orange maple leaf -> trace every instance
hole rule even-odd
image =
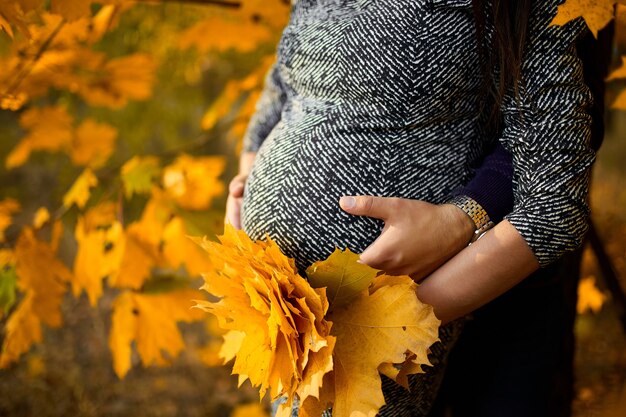
[[[102,283],[104,278],[112,276],[119,272],[125,245],[125,237],[120,222],[115,218],[116,204],[107,202],[99,205],[89,210],[84,217],[79,217],[75,231],[75,236],[78,247],[74,262],[74,278],[72,282],[72,289],[75,297],[79,296],[82,290],[86,291],[91,305],[95,306],[103,291]]]
[[[331,325],[324,317],[328,306],[324,289],[313,289],[297,272],[294,262],[283,255],[273,241],[268,238],[267,242],[253,242],[241,231],[236,231],[231,225],[226,225],[224,235],[219,237],[221,244],[205,240],[196,240],[209,254],[213,267],[203,275],[205,283],[202,288],[221,300],[214,302],[197,302],[199,307],[217,316],[220,327],[229,331],[226,335],[221,355],[226,359],[234,358],[233,372],[240,375],[240,383],[247,379],[255,386],[259,386],[262,397],[268,388],[273,399],[286,394],[291,400],[297,394],[303,398],[317,393],[321,384],[323,374],[332,369],[332,349],[336,339],[329,334]],[[305,386],[305,390],[298,392],[299,388]]]
[[[113,355],[113,361],[115,372],[122,379],[131,368],[131,343],[135,341],[138,353],[144,366],[156,365],[164,366],[181,353],[185,345],[181,334],[177,326],[177,322],[188,322],[200,320],[204,317],[200,311],[191,308],[191,300],[202,296],[199,291],[187,289],[160,294],[144,294],[127,291],[119,295],[114,302],[111,330],[109,336],[109,346]]]
[[[550,25],[563,25],[579,17],[583,17],[587,25],[595,37],[597,38],[598,31],[605,27],[614,17],[614,6],[617,0],[566,0],[563,4],[559,5],[557,14],[552,21]]]
[[[191,210],[205,210],[210,206],[214,198],[224,194],[225,186],[219,178],[225,167],[225,159],[219,156],[197,157],[182,154],[171,164],[165,167],[163,171],[163,183],[165,191],[169,197],[181,207]]]

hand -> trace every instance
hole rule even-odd
[[[226,203],[226,209],[224,223],[229,223],[237,229],[241,229],[241,209],[243,198],[243,194],[247,177],[247,174],[239,174],[231,180],[229,187],[229,192]]]
[[[376,218],[384,220],[385,225],[379,237],[362,252],[360,261],[372,267],[393,275],[409,275],[416,280],[421,280],[468,245],[475,228],[473,222],[461,209],[451,204],[435,205],[424,201],[390,197],[362,196],[345,196],[340,199],[340,205],[343,210],[351,214]]]

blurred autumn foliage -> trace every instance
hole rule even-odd
[[[0,367],[7,367],[42,339],[42,326],[59,327],[63,322],[61,307],[68,289],[76,299],[84,292],[94,308],[107,290],[113,295],[109,343],[117,376],[122,377],[130,370],[133,345],[144,365],[166,365],[185,348],[177,323],[203,320],[205,315],[190,309],[192,299],[202,297],[193,281],[207,266],[207,257],[187,236],[220,232],[222,212],[212,207],[224,194],[225,157],[216,154],[236,151],[236,141],[220,143],[217,137],[240,137],[253,110],[281,28],[288,18],[289,6],[282,1],[210,2],[198,5],[158,5],[144,5],[128,1],[23,0],[0,4],[0,27],[4,32],[0,46],[0,105],[4,110],[2,136],[18,140],[3,141],[4,171],[0,218],[2,277],[0,308],[5,321]],[[198,85],[202,83],[202,66],[218,53],[229,53],[252,62],[240,74],[223,76],[223,92],[206,99]],[[168,87],[181,90],[172,97],[157,84],[170,78],[177,80]],[[33,181],[51,181],[50,186],[40,190]],[[149,123],[154,125],[154,130],[135,135]],[[201,118],[202,102],[213,101]],[[163,19],[175,11],[176,18]]]
[[[225,180],[232,176],[241,138],[253,111],[282,29],[289,17],[289,0],[194,1],[66,0],[16,0],[0,2],[0,167],[0,316],[2,320],[0,363],[5,375],[22,370],[31,379],[47,372],[40,345],[50,339],[58,343],[63,326],[74,328],[80,317],[91,317],[84,334],[105,334],[106,363],[99,377],[108,381],[131,374],[133,366],[168,365],[184,350],[195,360],[184,371],[210,385],[214,393],[231,392],[217,381],[205,382],[196,364],[217,365],[222,332],[206,314],[190,308],[192,299],[201,299],[199,274],[208,268],[208,255],[186,236],[214,236],[222,231]],[[624,163],[617,160],[596,171],[592,201],[607,248],[622,276],[626,273],[626,194],[618,185],[626,173],[612,168]],[[616,52],[626,53],[626,1],[566,0],[553,24],[562,24],[581,15],[595,33],[616,16]],[[590,311],[611,315],[601,308],[609,297],[591,253],[585,254],[585,278],[581,283],[579,335],[591,338]],[[607,102],[615,109],[626,110],[626,54],[610,75]],[[112,408],[103,410],[83,402],[86,394],[75,394],[81,415],[125,415],[110,397],[102,397]],[[592,404],[604,392],[595,386],[581,386],[578,404]],[[12,408],[2,400],[0,413],[21,410],[20,415],[41,415],[41,408]],[[625,155],[623,141],[626,125],[615,125],[622,144],[604,144],[618,155]],[[241,416],[258,415],[264,411],[253,405],[238,412]],[[157,378],[153,390],[177,388]],[[185,338],[178,323],[195,330]],[[626,354],[614,358],[626,370]],[[211,375],[228,380],[222,369]],[[239,399],[222,401],[231,408]],[[206,414],[219,412],[205,405]],[[590,382],[606,383],[600,376]],[[161,415],[182,415],[175,410]]]

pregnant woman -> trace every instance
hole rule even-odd
[[[595,155],[589,144],[590,118],[586,110],[591,100],[575,50],[575,41],[584,29],[581,20],[559,27],[550,26],[558,2],[554,0],[298,0],[293,6],[290,20],[278,45],[277,59],[266,80],[266,86],[245,137],[239,175],[231,185],[226,217],[256,239],[268,233],[302,270],[315,261],[327,257],[336,246],[362,253],[361,261],[387,272],[409,274],[421,282],[418,297],[432,305],[445,324],[441,329],[442,343],[433,347],[433,368],[411,380],[411,393],[389,383],[383,384],[387,402],[380,415],[428,415],[445,363],[445,357],[461,329],[464,316],[507,291],[539,267],[545,267],[580,244],[587,227],[588,208],[586,203],[589,170]],[[476,166],[499,152],[497,142],[512,154],[514,205],[503,220],[477,240],[489,227],[480,204],[468,197],[449,199],[476,174]],[[463,249],[474,228],[474,243]]]

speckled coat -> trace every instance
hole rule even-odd
[[[420,199],[439,204],[456,188],[467,182],[491,139],[486,137],[479,93],[481,74],[471,0],[299,0],[293,5],[291,17],[277,48],[277,60],[266,78],[265,88],[244,139],[244,151],[258,151],[245,188],[242,215],[243,228],[255,239],[269,233],[288,256],[294,257],[302,270],[312,262],[327,257],[336,246],[361,252],[381,233],[382,220],[350,215],[339,209],[338,200],[341,195],[373,195]],[[591,119],[586,110],[592,98],[583,81],[581,63],[576,54],[575,41],[585,28],[580,19],[562,27],[548,26],[556,13],[558,0],[536,0],[533,7],[518,99],[508,95],[503,103],[504,129],[498,139],[513,155],[514,210],[505,217],[522,235],[543,267],[579,245],[587,228],[589,170],[595,155],[589,144]],[[382,415],[425,415],[437,383],[437,372],[432,371],[415,379],[413,395],[386,383],[387,406],[380,411]],[[456,330],[451,325],[442,331],[443,343],[434,349],[433,361],[443,364]]]

